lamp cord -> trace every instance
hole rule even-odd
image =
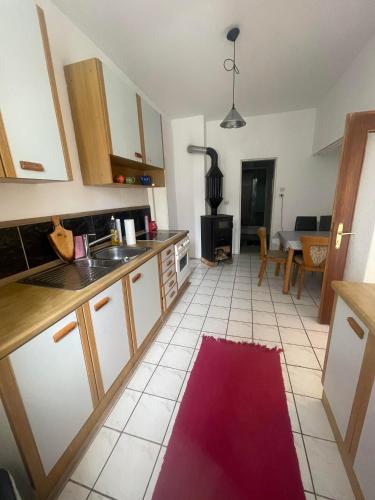
[[[233,59],[232,58],[228,58],[224,60],[223,66],[226,71],[231,71],[233,72],[232,91],[232,108],[234,108],[235,94],[235,74],[239,74],[239,70],[235,63],[236,52],[235,51],[235,41],[232,43],[234,44]],[[231,65],[229,67],[228,64],[230,61]]]

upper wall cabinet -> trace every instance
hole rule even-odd
[[[4,0],[1,4],[0,27],[0,75],[0,179],[5,180],[64,181],[72,179],[68,152],[52,63],[43,11],[31,1],[19,0]]]
[[[146,129],[144,134],[142,110],[144,104],[134,90],[113,71],[97,59],[93,58],[66,66],[65,71],[81,167],[83,182],[88,185],[122,186],[127,187],[142,186],[141,176],[150,176],[155,186],[164,186],[164,170],[159,168],[164,165],[159,159],[163,157],[160,115],[158,114],[158,122],[157,137],[150,138],[156,119],[148,109],[144,116],[148,138],[146,142]],[[119,175],[124,181],[127,176],[131,182],[127,184],[116,183],[115,180]],[[149,144],[150,155],[148,155],[145,143]],[[148,161],[149,156],[157,161]],[[159,150],[155,143],[159,141]]]
[[[141,100],[140,96],[137,96],[138,108],[142,123],[144,140],[143,147],[143,153],[146,163],[155,167],[164,168],[164,160],[163,147],[162,134],[161,115],[144,100]]]

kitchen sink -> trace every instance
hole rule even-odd
[[[108,259],[118,261],[128,262],[133,259],[142,254],[150,250],[149,248],[143,247],[118,246],[111,246],[98,251],[94,253],[95,258],[102,259]]]
[[[20,280],[19,282],[33,285],[72,290],[79,290],[89,285],[109,273],[114,269],[123,264],[123,261],[116,260],[96,259],[91,258],[89,259],[82,259],[75,261],[71,264],[62,264],[53,268],[33,275]]]

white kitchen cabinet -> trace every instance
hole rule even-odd
[[[10,360],[25,409],[46,475],[48,474],[79,431],[93,410],[93,405],[77,319],[76,313],[72,312],[49,328],[32,339],[10,355]],[[66,329],[70,332],[59,339],[55,336]]]
[[[131,356],[125,310],[122,282],[118,281],[89,301],[89,306],[96,346],[104,389],[105,393],[109,389],[129,360]]]
[[[128,85],[112,70],[102,63],[106,98],[110,129],[113,155],[137,161],[142,161],[140,136],[137,107],[136,92]]]
[[[164,168],[163,143],[162,137],[161,116],[157,111],[144,100],[141,100],[143,126],[144,136],[146,163],[155,167]]]
[[[345,439],[357,385],[368,335],[368,329],[341,298],[338,296],[329,350],[327,364],[324,381],[324,390],[335,418],[338,427],[342,438]],[[359,338],[347,321],[351,316],[365,332],[363,338]]]
[[[375,471],[374,467],[375,447],[375,385],[373,385],[364,423],[357,451],[354,462],[354,470],[361,487],[362,492],[366,500],[375,500]]]
[[[17,0],[3,0],[1,4],[0,27],[0,69],[1,73],[0,84],[0,109],[3,123],[2,130],[3,140],[0,140],[0,163],[3,163],[3,176],[43,180],[68,180],[69,176],[65,160],[69,163],[66,147],[64,156],[63,144],[66,146],[62,122],[58,122],[56,106],[60,112],[52,65],[49,67],[54,81],[50,81],[37,8],[33,1]],[[55,92],[55,102],[52,93]]]
[[[133,313],[135,333],[137,346],[139,348],[161,315],[160,286],[158,266],[157,256],[149,260],[130,274],[130,285]]]

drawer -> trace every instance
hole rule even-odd
[[[174,245],[171,245],[165,249],[161,252],[161,260],[162,262],[168,258],[174,255]]]
[[[162,278],[162,285],[164,286],[172,277],[176,272],[175,266],[174,263],[163,273]]]
[[[177,276],[175,272],[174,273],[172,276],[166,283],[163,287],[163,296],[166,296],[169,292],[177,283]]]
[[[168,309],[175,298],[177,294],[177,284],[175,284],[175,285],[168,293],[164,298],[164,303],[166,311]]]
[[[163,273],[168,270],[168,268],[175,264],[175,258],[174,253],[172,256],[167,258],[167,259],[163,261],[161,265],[162,269],[162,273]]]

